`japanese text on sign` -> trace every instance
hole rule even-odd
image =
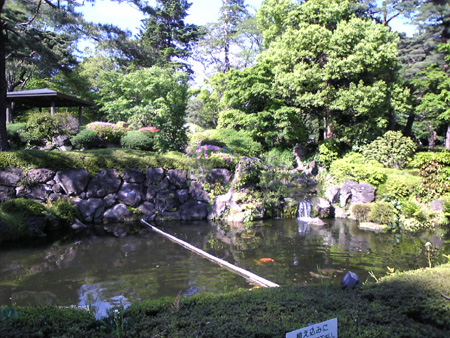
[[[330,320],[323,322],[311,325],[307,327],[287,333],[286,338],[338,338],[337,325],[337,318],[335,318]]]

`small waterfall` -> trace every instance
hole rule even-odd
[[[297,214],[297,219],[301,221],[306,221],[306,222],[311,220],[311,205],[310,201],[306,200],[299,201]]]

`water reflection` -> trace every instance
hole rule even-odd
[[[156,234],[142,227],[140,234],[123,238],[105,237],[92,237],[66,243],[60,243],[41,248],[11,249],[0,250],[0,305],[23,305],[52,304],[66,306],[76,305],[89,308],[100,316],[113,306],[125,306],[137,301],[181,294],[187,296],[202,292],[225,292],[237,288],[251,288],[243,278],[225,270]],[[250,228],[239,225],[225,229],[203,222],[166,225],[162,229],[214,255],[281,285],[320,283],[324,275],[330,279],[326,282],[340,282],[345,271],[350,270],[357,273],[363,281],[369,278],[370,270],[379,278],[388,272],[387,266],[402,270],[428,266],[424,244],[427,240],[433,243],[439,252],[434,259],[435,263],[445,261],[443,254],[449,254],[449,241],[437,235],[402,236],[387,234],[378,234],[358,229],[354,223],[343,221],[334,221],[319,227],[295,220],[273,220],[255,223]]]

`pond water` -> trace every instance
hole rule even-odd
[[[47,304],[89,307],[99,316],[105,315],[107,309],[117,305],[127,305],[135,301],[180,295],[187,296],[202,292],[220,293],[239,288],[253,288],[245,279],[187,250],[142,226],[139,234],[120,238],[110,237],[91,237],[32,248],[0,249],[0,305],[30,305]],[[388,274],[388,267],[403,270],[425,267],[430,263],[425,244],[428,240],[433,243],[432,264],[447,262],[443,255],[450,253],[450,240],[433,234],[410,235],[384,234],[361,230],[351,221],[329,221],[325,226],[311,227],[297,219],[255,222],[251,228],[236,227],[225,230],[205,222],[189,222],[165,225],[161,229],[218,257],[281,285],[300,285],[316,283],[340,283],[347,270],[357,273],[362,281],[374,281],[370,273],[378,277]]]

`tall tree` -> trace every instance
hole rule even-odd
[[[213,22],[203,26],[205,34],[199,43],[199,47],[194,55],[194,59],[202,64],[206,72],[211,68],[214,73],[218,71],[225,72],[232,68],[236,69],[240,69],[253,65],[256,56],[262,49],[262,38],[261,33],[257,26],[256,17],[251,12],[244,0],[222,0],[222,5],[219,11],[219,18],[217,22]]]
[[[157,0],[157,7],[146,6],[142,8],[142,11],[149,16],[144,22],[139,39],[142,44],[150,48],[154,53],[157,58],[153,60],[146,58],[140,58],[135,62],[142,67],[149,67],[155,65],[162,65],[173,64],[179,67],[190,69],[185,62],[190,55],[201,34],[199,27],[194,24],[187,24],[184,22],[188,11],[192,4],[185,0]]]
[[[262,13],[273,15],[260,17],[266,28],[264,32],[268,49],[261,54],[260,61],[269,62],[274,74],[273,86],[277,89],[278,95],[291,105],[297,108],[312,121],[315,120],[320,131],[319,138],[334,137],[349,144],[355,141],[373,138],[387,128],[396,109],[403,109],[401,105],[404,93],[396,81],[398,69],[396,57],[398,36],[385,26],[373,24],[369,20],[359,17],[359,4],[355,1],[323,0],[309,0],[297,6],[287,0],[267,0],[262,7]]]

